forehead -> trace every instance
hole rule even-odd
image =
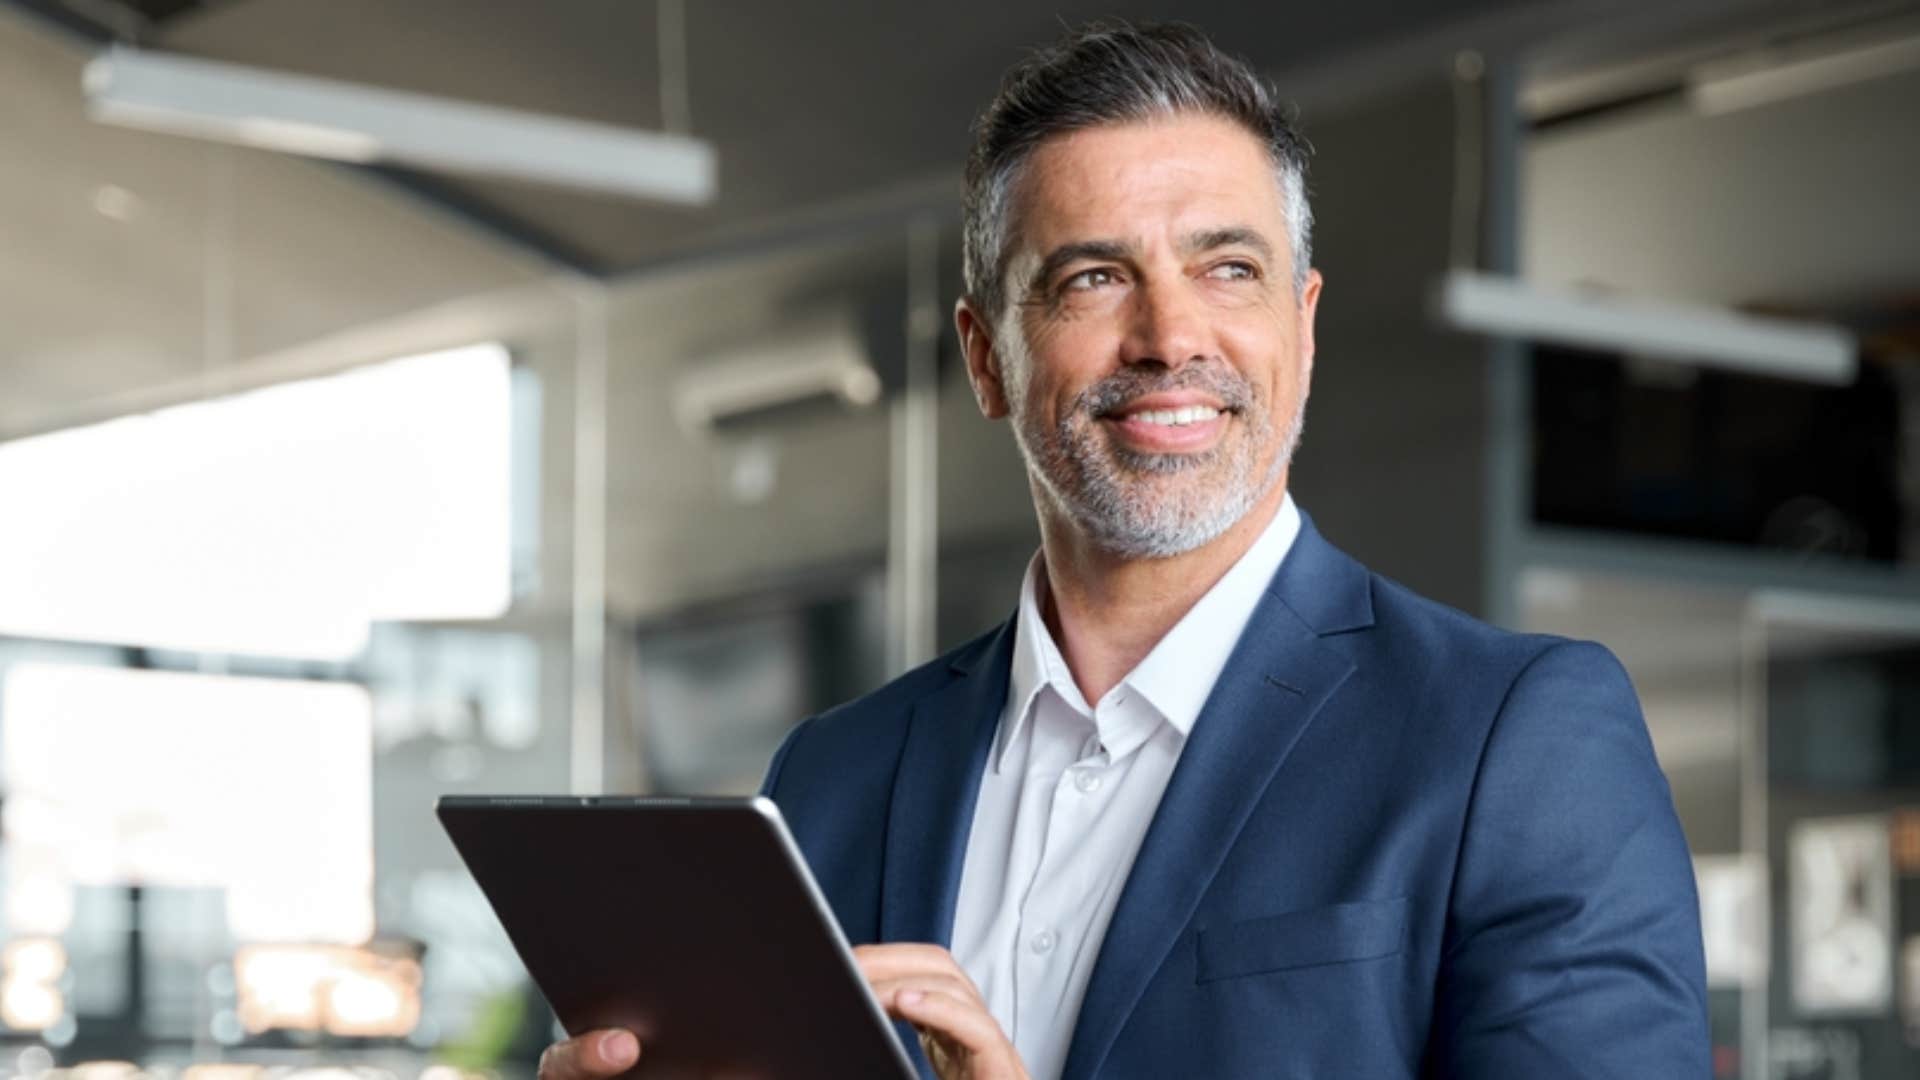
[[[1179,114],[1145,121],[1100,125],[1050,137],[1032,152],[1012,192],[1014,257],[1042,251],[1062,242],[1090,239],[1140,240],[1163,233],[1241,224],[1267,231],[1275,245],[1284,243],[1284,207],[1276,170],[1262,142],[1238,123],[1214,116]]]

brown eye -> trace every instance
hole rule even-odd
[[[1098,288],[1117,282],[1117,276],[1111,270],[1104,268],[1091,268],[1074,274],[1063,283],[1063,289],[1067,291],[1077,291]]]

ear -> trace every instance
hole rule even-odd
[[[1310,271],[1305,284],[1299,295],[1297,311],[1297,324],[1299,331],[1299,352],[1302,368],[1301,374],[1303,383],[1310,379],[1315,355],[1315,321],[1318,302],[1324,282],[1322,274],[1316,269]]]
[[[965,358],[968,377],[982,415],[993,421],[1008,416],[1008,401],[1001,375],[999,359],[994,347],[990,321],[964,296],[955,305],[955,324]]]

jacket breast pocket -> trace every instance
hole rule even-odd
[[[1289,969],[1374,959],[1397,954],[1404,948],[1409,902],[1402,898],[1347,903],[1253,919],[1201,930],[1197,936],[1197,979],[1199,983]]]

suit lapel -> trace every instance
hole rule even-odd
[[[979,785],[1006,697],[1014,632],[1011,620],[978,647],[954,662],[955,679],[916,704],[893,787],[884,854],[880,931],[881,941],[950,944],[958,888]]]
[[[1320,538],[1306,520],[1293,548],[1255,612],[1195,724],[1137,856],[1091,974],[1063,1072],[1063,1080],[1084,1080],[1097,1074],[1124,1023],[1178,939],[1264,791],[1315,714],[1355,669],[1346,655],[1321,639],[1326,634],[1371,625],[1371,603],[1366,571]]]

